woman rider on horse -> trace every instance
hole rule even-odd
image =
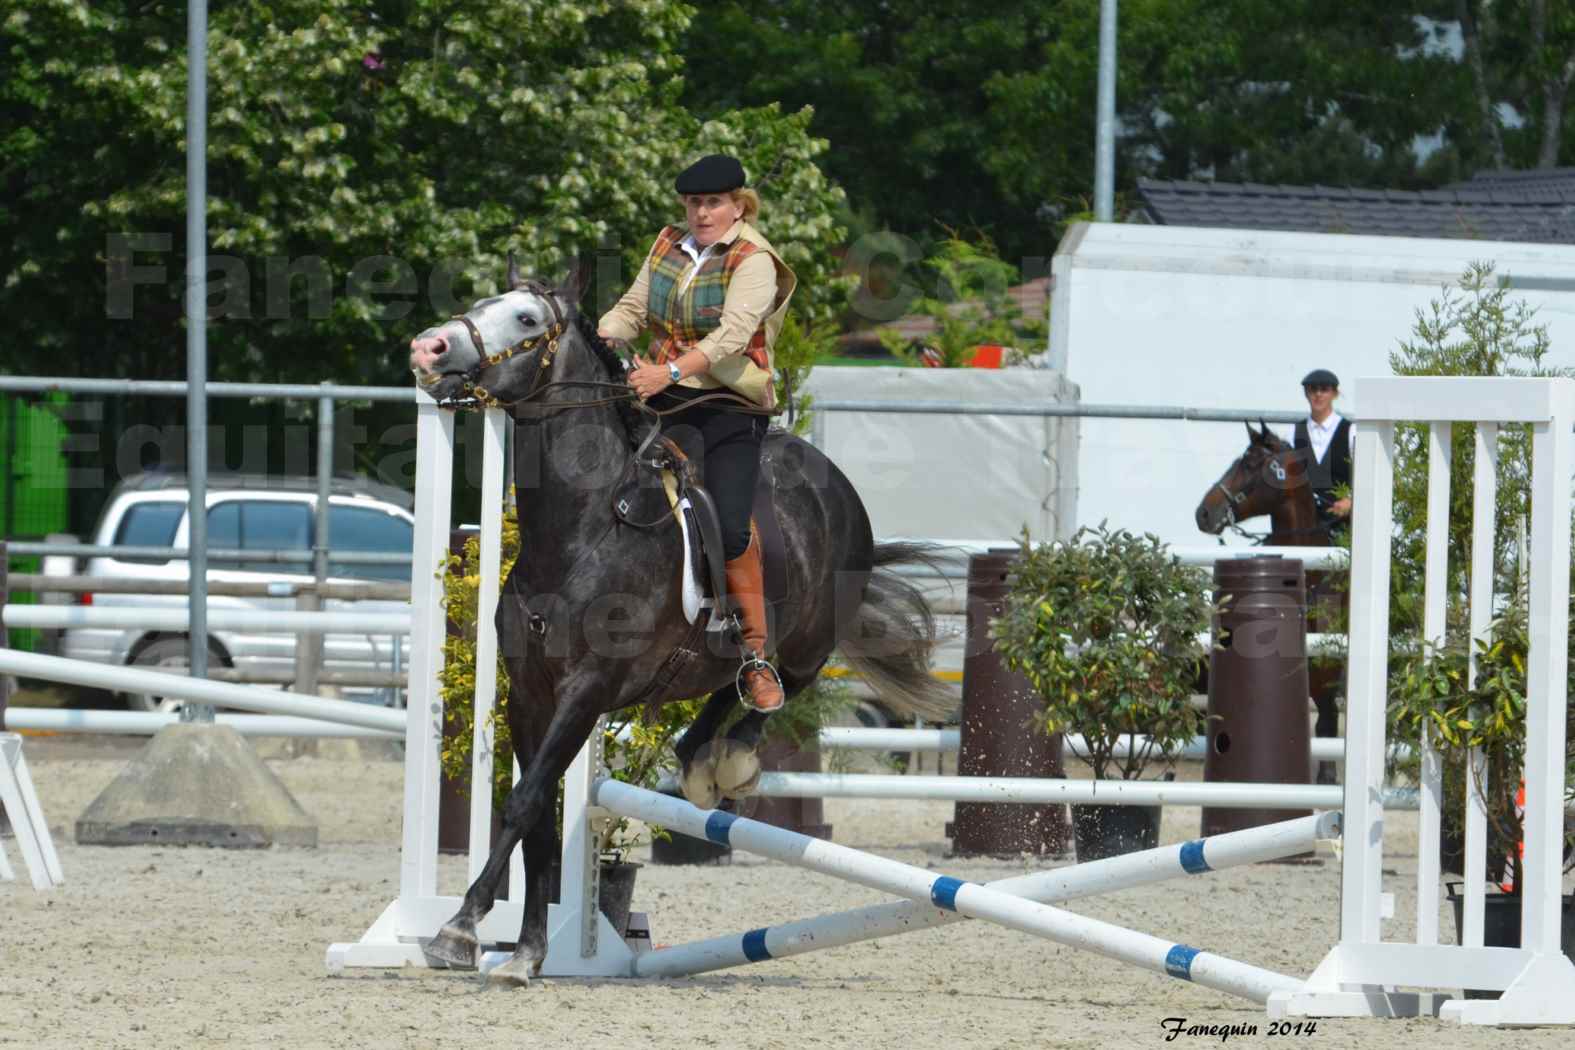
[[[631,287],[598,322],[598,334],[608,341],[627,342],[648,326],[653,334],[650,358],[636,356],[627,381],[639,397],[665,410],[726,389],[767,410],[775,407],[771,352],[796,284],[796,276],[753,224],[760,202],[737,158],[710,154],[679,173],[674,185],[685,210],[685,225],[663,227]],[[750,519],[767,416],[732,410],[722,398],[673,414],[669,433],[703,468],[704,481],[716,502],[726,562],[726,586],[737,603],[746,656],[744,673],[745,703],[761,711],[775,711],[785,701],[781,684],[765,662],[767,633],[761,553]]]

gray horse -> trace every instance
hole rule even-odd
[[[686,795],[703,807],[749,794],[760,774],[755,752],[767,716],[749,711],[716,740],[727,715],[739,709],[738,657],[702,643],[690,650],[691,628],[681,608],[682,541],[661,488],[635,453],[655,419],[626,386],[623,362],[576,309],[580,289],[517,281],[511,262],[507,293],[478,301],[466,315],[422,333],[412,342],[411,367],[433,397],[506,405],[515,421],[514,475],[520,512],[521,553],[502,588],[495,622],[510,684],[508,719],[522,778],[506,800],[501,834],[459,909],[428,947],[428,955],[457,968],[476,966],[478,921],[489,911],[513,845],[522,841],[527,871],[526,905],[516,953],[493,977],[522,984],[538,973],[547,950],[548,862],[560,849],[553,804],[558,781],[603,714],[626,707],[709,696],[702,713],[675,745]],[[937,719],[951,713],[950,695],[927,671],[935,626],[924,597],[886,567],[924,557],[919,544],[875,544],[864,507],[848,479],[812,445],[774,430],[764,442],[784,544],[788,599],[778,610],[775,664],[789,700],[812,684],[834,649],[894,711]]]

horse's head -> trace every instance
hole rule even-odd
[[[1292,489],[1305,482],[1305,472],[1293,449],[1260,422],[1260,429],[1255,431],[1248,423],[1249,444],[1243,454],[1234,461],[1219,480],[1206,493],[1195,511],[1195,519],[1200,530],[1213,535],[1219,535],[1228,524],[1271,513]]]
[[[485,403],[518,401],[546,380],[558,350],[559,340],[570,327],[579,293],[573,278],[565,287],[553,289],[536,280],[520,281],[511,253],[505,293],[478,300],[469,311],[421,333],[411,343],[410,365],[419,382],[439,401],[470,394]]]

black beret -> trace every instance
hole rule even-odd
[[[1302,383],[1303,387],[1312,386],[1326,386],[1338,389],[1339,383],[1337,376],[1329,370],[1320,368],[1310,372],[1303,378]]]
[[[704,157],[680,173],[675,180],[676,192],[682,195],[731,192],[744,186],[746,179],[743,167],[736,158],[721,154],[712,154]]]

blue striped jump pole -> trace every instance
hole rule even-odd
[[[1313,849],[1317,840],[1335,837],[1340,826],[1340,814],[1332,811],[1326,813],[988,883],[987,888],[1039,903],[1060,902],[1237,866],[1284,858]],[[961,921],[962,914],[911,900],[900,900],[659,949],[636,956],[633,974],[638,977],[671,977],[691,975],[892,936]]]
[[[701,811],[685,801],[603,778],[592,791],[593,803],[621,816],[633,818],[886,892],[1041,937],[1264,1004],[1273,992],[1300,990],[1305,981],[1206,952],[974,884],[719,811]]]

